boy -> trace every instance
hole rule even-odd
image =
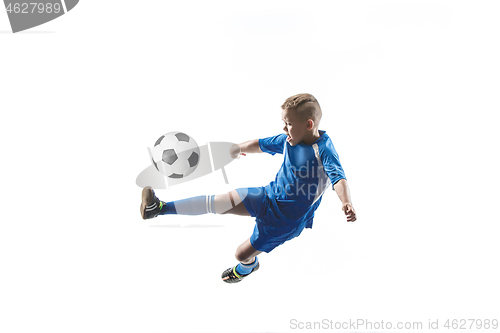
[[[284,133],[268,138],[249,141],[233,146],[232,157],[254,153],[284,154],[284,161],[274,181],[265,187],[253,188],[240,188],[221,195],[200,196],[168,203],[158,200],[151,187],[144,188],[142,193],[141,214],[144,220],[160,215],[171,214],[196,215],[209,213],[224,214],[232,214],[256,217],[256,223],[252,236],[237,248],[235,256],[240,263],[233,267],[226,269],[222,274],[222,280],[227,283],[236,283],[260,268],[257,255],[263,252],[269,252],[286,241],[298,236],[304,228],[312,228],[314,212],[320,204],[322,195],[328,186],[332,184],[342,203],[342,209],[347,217],[347,222],[355,222],[356,214],[351,202],[349,188],[336,151],[326,132],[318,129],[322,113],[318,101],[311,94],[298,94],[287,99],[282,106],[282,118],[284,122]]]

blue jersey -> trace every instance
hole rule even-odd
[[[346,178],[337,153],[331,140],[325,131],[319,131],[321,137],[310,146],[302,143],[292,146],[286,141],[287,137],[285,133],[276,136],[260,139],[259,144],[262,151],[273,155],[277,153],[284,154],[284,161],[274,181],[265,187],[266,192],[270,199],[271,203],[270,209],[277,210],[289,220],[300,224],[304,223],[306,228],[311,228],[314,212],[320,204],[322,195],[330,185]]]

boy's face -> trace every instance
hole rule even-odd
[[[306,120],[300,120],[296,114],[296,111],[293,109],[282,110],[282,119],[284,123],[284,127],[283,129],[287,135],[287,142],[293,146],[303,141],[307,135],[308,131],[307,127],[309,122]]]

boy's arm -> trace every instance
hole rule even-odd
[[[349,187],[347,181],[344,179],[342,179],[337,182],[333,186],[342,203],[342,209],[347,217],[347,222],[352,222],[356,221],[356,213],[352,204],[351,200]]]
[[[255,139],[255,140],[246,141],[246,142],[240,144],[236,144],[231,147],[231,151],[230,152],[232,157],[235,158],[239,157],[239,155],[246,155],[246,153],[261,153],[263,152],[260,147],[259,143],[259,139]]]

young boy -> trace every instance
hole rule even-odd
[[[287,99],[282,106],[283,133],[272,137],[244,142],[234,147],[233,156],[255,153],[284,154],[284,161],[274,181],[264,187],[252,188],[240,188],[221,195],[202,196],[166,203],[156,197],[151,187],[143,188],[142,201],[140,208],[143,219],[153,218],[159,215],[172,214],[197,215],[209,213],[224,214],[232,214],[255,217],[256,224],[252,235],[237,248],[235,257],[241,263],[222,272],[222,280],[227,283],[236,283],[260,268],[257,255],[263,252],[269,252],[286,241],[299,236],[304,228],[312,228],[314,213],[321,201],[322,195],[331,183],[342,203],[342,209],[347,217],[347,222],[355,222],[356,214],[351,202],[349,188],[336,151],[326,132],[319,129],[322,112],[317,100],[311,94],[298,94]]]

